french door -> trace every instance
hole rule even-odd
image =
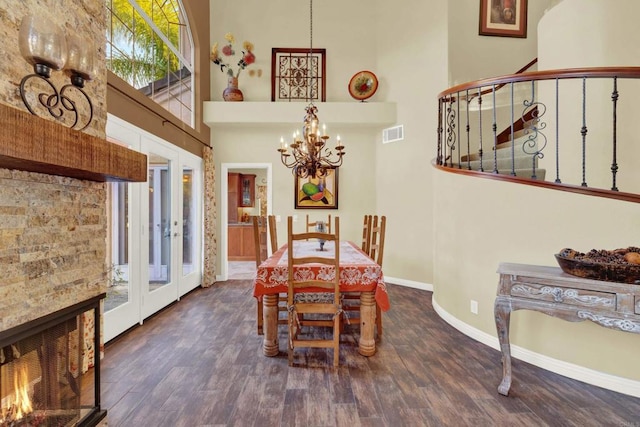
[[[202,200],[195,195],[202,194],[201,187],[202,163],[201,159],[109,115],[107,131],[109,137],[122,142],[124,136],[129,146],[147,154],[147,183],[109,183],[110,227],[110,280],[105,303],[105,341],[107,341],[171,303],[199,285],[201,281],[201,222]]]

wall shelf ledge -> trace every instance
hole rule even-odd
[[[235,102],[208,101],[204,103],[204,122],[212,128],[223,126],[279,126],[302,123],[306,102]],[[382,128],[396,123],[397,112],[395,103],[387,102],[320,102],[314,103],[318,108],[318,114],[322,121],[333,126],[347,127]]]

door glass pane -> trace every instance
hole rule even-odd
[[[107,270],[107,280],[108,282],[107,293],[104,305],[105,312],[113,309],[129,301],[130,295],[129,266],[129,258],[128,247],[129,235],[128,231],[129,221],[129,203],[128,205],[129,185],[126,183],[111,183],[108,187],[108,204],[107,211],[109,214],[109,225],[110,229],[109,238],[109,254]]]
[[[183,267],[183,275],[187,275],[194,270],[195,238],[194,233],[194,222],[195,208],[193,196],[193,169],[184,166],[182,175],[183,191],[183,202],[182,200],[183,216],[182,236],[183,254],[182,261]]]
[[[169,174],[170,176],[170,162],[166,158],[150,153],[149,158],[149,272],[149,290],[151,291],[170,283],[171,249],[171,199]]]

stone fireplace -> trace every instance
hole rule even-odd
[[[100,407],[100,360],[99,353],[87,350],[87,341],[93,349],[99,348],[99,310],[103,294],[98,296],[4,331],[0,333],[0,427],[34,426],[96,426],[107,414]],[[94,327],[87,328],[87,318],[98,319]],[[84,373],[82,366],[93,366]]]
[[[146,156],[107,142],[105,138],[107,81],[104,58],[105,16],[104,2],[99,0],[67,0],[61,7],[38,0],[9,0],[0,4],[0,34],[2,38],[0,72],[0,243],[0,426],[29,425],[93,425],[94,414],[101,414],[99,402],[99,366],[101,349],[100,302],[106,288],[107,234],[108,220],[106,208],[107,181],[146,181]],[[28,113],[18,91],[20,80],[34,70],[20,55],[18,37],[21,18],[33,13],[58,26],[65,33],[74,34],[96,45],[96,77],[85,85],[85,90],[93,102],[93,121],[85,131],[79,132],[63,126],[52,117],[40,118]],[[31,421],[15,421],[17,393],[31,399]],[[50,80],[59,88],[69,79],[63,72],[53,72]]]

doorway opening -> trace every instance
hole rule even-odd
[[[221,268],[219,280],[240,279],[252,278],[255,271],[255,258],[252,245],[250,251],[246,246],[243,250],[242,241],[253,243],[253,230],[251,220],[252,216],[265,216],[272,213],[272,163],[222,163],[220,169],[221,197],[220,222],[221,232],[220,246]]]

